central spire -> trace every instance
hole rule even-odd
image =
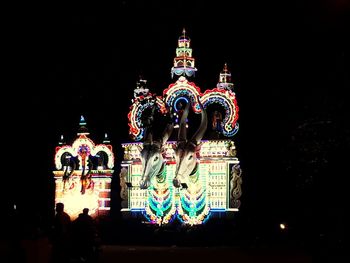
[[[77,135],[89,135],[89,133],[86,124],[87,126],[87,124],[83,115],[81,115],[80,119],[78,132]]]
[[[178,76],[185,76],[190,77],[195,75],[195,71],[197,71],[197,68],[195,66],[195,60],[192,56],[192,48],[190,48],[190,38],[186,35],[186,31],[187,30],[183,29],[182,34],[178,39],[178,46],[176,49],[176,56],[174,59],[174,65],[171,69],[171,74],[173,79],[174,75],[174,74]]]

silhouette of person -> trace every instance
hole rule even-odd
[[[89,208],[84,208],[82,213],[80,213],[77,219],[73,221],[73,237],[74,243],[77,249],[77,255],[81,260],[86,261],[92,258],[93,254],[93,250],[95,243],[96,231],[94,222],[93,218],[89,214]]]
[[[216,132],[221,132],[222,130],[222,115],[219,111],[215,110],[213,114],[212,121],[212,126],[213,130],[218,131]]]
[[[54,219],[53,232],[53,262],[63,262],[68,260],[70,251],[70,239],[71,225],[71,221],[70,217],[64,210],[64,203],[56,203],[56,214]]]

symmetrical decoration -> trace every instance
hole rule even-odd
[[[110,209],[110,198],[111,178],[113,173],[114,157],[111,144],[106,144],[110,142],[106,133],[102,144],[95,144],[88,136],[89,134],[84,117],[81,116],[78,133],[78,138],[70,145],[66,145],[62,136],[58,146],[56,147],[55,158],[54,156],[56,170],[52,172],[54,173],[56,187],[55,192],[55,203],[62,202],[65,206],[65,210],[72,218],[76,218],[84,208],[89,208],[91,216],[95,217],[107,214]]]
[[[202,224],[212,216],[226,214],[238,211],[240,203],[242,177],[238,159],[236,155],[236,149],[232,138],[238,131],[239,127],[237,122],[239,109],[231,80],[231,76],[226,63],[219,77],[219,81],[216,87],[202,92],[196,84],[186,79],[194,76],[196,69],[189,38],[184,29],[179,39],[173,66],[171,70],[172,77],[178,76],[177,80],[164,89],[161,97],[151,93],[145,85],[147,81],[139,81],[136,88],[128,116],[130,137],[135,141],[142,141],[122,144],[124,151],[124,158],[122,162],[121,179],[122,213],[126,216],[136,213],[141,214],[152,223],[160,225],[169,223],[174,220],[178,220],[185,224],[193,225]],[[159,139],[155,137],[154,131],[159,131],[159,128],[165,129]],[[155,124],[156,116],[163,116],[163,122]],[[124,194],[127,188],[128,195]],[[176,136],[172,138],[174,131]]]

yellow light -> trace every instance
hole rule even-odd
[[[283,223],[282,223],[278,226],[280,226],[280,229],[285,230],[286,229],[286,225]]]
[[[99,192],[97,188],[91,189],[86,189],[86,193],[82,195],[80,191],[81,187],[80,184],[80,180],[78,176],[74,176],[70,182],[70,186],[75,185],[71,189],[67,188],[60,197],[56,197],[56,203],[61,202],[64,204],[64,209],[70,216],[73,221],[78,216],[84,208],[89,208],[89,214],[94,217],[99,207]]]
[[[94,214],[97,211],[98,207],[98,196],[91,194],[82,195],[79,193],[80,194],[66,195],[60,200],[60,201],[65,204],[65,211],[70,215],[73,220],[78,217],[79,214],[82,213],[83,208],[89,208],[90,214]]]

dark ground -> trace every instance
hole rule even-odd
[[[282,238],[280,243],[270,243],[257,238],[238,244],[233,235],[232,241],[228,241],[225,233],[205,233],[200,230],[183,230],[180,232],[173,232],[170,230],[161,230],[156,231],[149,229],[144,232],[137,232],[129,229],[129,233],[120,231],[119,236],[116,237],[113,242],[103,242],[100,247],[98,259],[93,262],[117,262],[121,260],[126,260],[132,262],[160,260],[168,262],[177,262],[180,260],[224,260],[222,259],[238,262],[312,262],[312,254],[304,247],[299,244],[290,244]],[[52,246],[47,238],[42,237],[37,239],[24,239],[20,241],[19,247],[15,253],[8,248],[6,243],[1,243],[2,255],[2,262],[49,262]],[[9,261],[4,260],[6,257]]]
[[[101,255],[100,262],[115,262],[116,258],[127,260],[131,262],[135,262],[145,260],[159,260],[163,259],[167,262],[178,262],[182,260],[192,260],[208,262],[214,262],[218,260],[227,260],[233,262],[269,262],[273,263],[282,262],[299,262],[301,263],[312,262],[311,257],[303,252],[294,249],[284,248],[251,248],[229,247],[178,247],[174,246],[170,247],[155,247],[151,246],[147,247],[141,246],[132,246],[128,247],[122,246],[112,246],[108,245],[103,247],[103,254]]]
[[[283,231],[277,228],[258,230],[255,225],[242,224],[238,227],[234,221],[223,219],[219,220],[213,219],[203,226],[189,227],[181,227],[175,224],[168,227],[156,227],[152,225],[141,223],[139,219],[129,219],[129,221],[104,221],[97,225],[100,233],[99,253],[97,262],[117,262],[122,259],[131,262],[143,260],[166,260],[166,262],[177,262],[184,259],[209,260],[225,260],[229,259],[236,262],[346,262],[346,249],[330,240],[322,239],[316,239],[308,233],[299,233],[290,227]],[[35,231],[20,234],[12,231],[12,235],[1,241],[1,262],[49,262],[52,246],[49,233]]]

